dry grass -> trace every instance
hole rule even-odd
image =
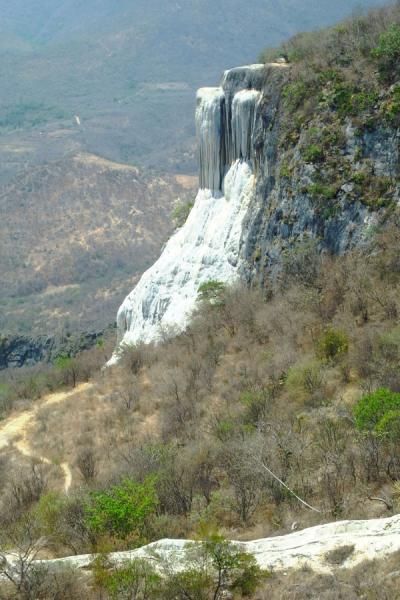
[[[299,571],[290,571],[285,573],[273,574],[267,583],[264,590],[260,591],[254,596],[255,600],[304,600],[308,599],[323,600],[355,600],[361,598],[368,600],[400,600],[400,572],[398,568],[400,555],[397,553],[384,560],[363,563],[351,570],[339,569],[331,575],[320,575],[306,569]]]

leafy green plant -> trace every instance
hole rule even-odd
[[[188,545],[181,562],[180,568],[176,570],[176,563],[165,557],[159,557],[159,568],[156,572],[149,560],[139,559],[128,561],[117,567],[113,566],[105,556],[97,560],[94,570],[95,581],[98,588],[106,590],[112,600],[175,600],[179,599],[196,600],[221,600],[229,592],[239,593],[241,597],[251,597],[264,579],[269,576],[269,572],[261,569],[252,555],[242,551],[233,543],[218,535],[212,535],[205,541]]]
[[[377,62],[379,71],[383,79],[389,81],[395,81],[400,72],[400,24],[392,24],[388,30],[380,36],[378,45],[376,47],[372,52],[372,56]]]
[[[256,425],[265,413],[267,409],[269,397],[266,390],[249,390],[242,393],[240,400],[245,409],[244,419],[245,423]]]
[[[310,195],[314,198],[318,198],[328,200],[334,199],[337,195],[339,190],[336,185],[328,185],[320,183],[312,183],[307,186],[305,190]]]
[[[222,598],[221,592],[225,590],[240,592],[243,596],[251,596],[264,578],[269,576],[268,572],[261,569],[252,555],[242,551],[233,543],[218,535],[214,535],[203,543],[205,554],[216,574],[216,581],[214,593],[214,598]]]
[[[200,285],[198,289],[198,301],[205,302],[214,306],[221,306],[224,302],[223,297],[226,290],[225,284],[219,281],[211,280]]]
[[[232,420],[226,419],[225,420],[219,421],[216,426],[215,429],[215,436],[222,441],[229,439],[235,429],[235,424]]]
[[[186,221],[194,204],[193,202],[189,202],[183,203],[181,202],[176,205],[173,211],[172,216],[175,223],[176,227],[181,227]]]
[[[178,598],[183,598],[193,600],[208,600],[212,597],[210,593],[213,587],[213,577],[206,569],[195,566],[187,568],[183,571],[174,573],[170,573],[163,586],[162,595],[163,600],[174,600]],[[221,597],[217,595],[216,598]]]
[[[76,359],[72,357],[62,354],[56,358],[54,362],[54,366],[58,369],[64,379],[64,383],[72,385],[72,387],[75,387],[77,382],[78,376],[78,363]]]
[[[90,499],[85,508],[87,524],[95,532],[102,534],[113,534],[124,539],[131,534],[135,534],[140,539],[144,537],[147,531],[149,518],[154,515],[158,504],[156,489],[156,482],[154,477],[148,477],[142,484],[126,478],[118,485],[114,485],[109,490],[91,492]]]
[[[292,112],[296,111],[306,100],[310,92],[310,88],[308,82],[301,78],[298,79],[298,80],[288,84],[285,86],[282,93],[285,106]]]
[[[299,401],[308,401],[312,400],[320,402],[324,399],[325,381],[321,363],[316,360],[312,360],[297,364],[289,369],[286,380],[286,387],[292,396],[296,397]]]
[[[147,600],[161,598],[161,577],[154,569],[149,561],[144,559],[137,559],[132,561],[127,561],[111,571],[104,569],[100,572],[98,568],[96,580],[107,592],[112,600]]]
[[[324,157],[324,151],[322,147],[316,144],[312,143],[302,149],[302,156],[305,161],[309,163],[314,163],[323,161]]]
[[[333,110],[338,111],[341,117],[350,116],[360,116],[361,113],[372,110],[379,97],[379,90],[374,88],[366,88],[361,85],[357,86],[347,82],[341,81],[335,81],[327,96],[328,105]]]
[[[375,391],[362,397],[354,408],[354,412],[356,428],[360,431],[368,431],[383,434],[392,433],[396,431],[400,433],[400,393],[393,392],[386,388],[380,388]]]
[[[380,108],[381,115],[384,121],[388,124],[392,126],[398,126],[400,122],[400,84],[397,84],[392,88],[388,97],[382,104]]]
[[[329,328],[320,338],[317,343],[317,354],[319,358],[328,362],[335,362],[348,352],[349,343],[347,334],[345,332]]]

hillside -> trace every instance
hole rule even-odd
[[[226,67],[254,60],[267,39],[273,44],[298,31],[328,24],[345,15],[358,2],[341,0],[333,4],[325,0],[317,4],[288,1],[277,3],[254,0],[250,8],[237,0],[226,0],[216,3],[206,0],[166,4],[158,0],[114,3],[109,0],[81,2],[48,2],[32,0],[8,3],[2,0],[0,7],[3,58],[0,62],[0,74],[3,84],[0,93],[0,153],[15,143],[21,147],[14,158],[36,162],[43,151],[41,138],[31,139],[32,124],[59,129],[69,125],[69,139],[81,151],[97,154],[118,162],[149,165],[174,170],[178,168],[193,172],[197,165],[193,149],[193,93],[199,85],[215,80]],[[83,126],[73,128],[75,114],[79,116]],[[52,154],[54,145],[47,139],[44,145]],[[363,5],[375,4],[368,0]]]
[[[0,184],[2,225],[0,285],[2,307],[0,322],[4,335],[58,332],[60,328],[104,328],[114,319],[116,307],[141,272],[153,261],[172,228],[162,223],[167,213],[161,210],[159,219],[152,220],[153,178],[172,182],[166,198],[155,201],[170,206],[174,198],[186,194],[173,181],[177,173],[193,175],[197,170],[197,154],[193,121],[195,90],[198,85],[212,81],[229,65],[253,61],[267,38],[274,44],[301,28],[312,28],[335,20],[349,11],[349,4],[342,1],[333,6],[326,0],[318,6],[288,2],[275,3],[256,0],[250,9],[235,0],[226,0],[216,5],[207,0],[168,4],[155,0],[151,2],[94,2],[29,0],[22,2],[0,2],[1,61],[0,120]],[[107,189],[113,197],[118,218],[128,212],[130,178],[107,177],[97,161],[91,162],[90,187],[84,183],[85,172],[72,158],[78,156],[95,155],[117,163],[153,169],[151,174],[142,173],[140,194],[145,195],[145,185],[151,185],[145,201],[151,212],[144,216],[149,237],[160,242],[126,241],[132,238],[131,218],[121,218],[122,225],[108,229],[107,251],[103,239],[94,241],[92,221],[102,228],[100,214],[105,210]],[[91,238],[92,244],[76,262],[76,239],[66,251],[64,233],[51,217],[65,221],[64,202],[72,203],[74,216],[66,228],[66,240],[75,224],[80,236]],[[88,282],[77,282],[75,274],[79,260],[86,275],[89,257],[93,257],[93,269]],[[84,218],[80,221],[78,200],[81,193],[85,196]],[[34,225],[27,218],[21,203],[33,213]],[[59,208],[54,212],[48,208],[55,197]],[[89,309],[86,295],[93,298],[94,306]],[[61,282],[53,294],[54,280]]]
[[[134,283],[145,268],[153,262],[174,227],[172,213],[175,203],[191,197],[193,182],[190,178],[183,178],[140,171],[135,167],[114,163],[89,154],[78,154],[72,157],[25,169],[17,178],[0,188],[0,302],[1,308],[0,325],[3,335],[16,334],[41,335],[102,329],[114,321],[117,306],[126,288],[127,279]]]
[[[96,376],[88,386],[79,386],[70,394],[55,394],[35,402],[29,411],[16,411],[0,430],[0,439],[9,434],[12,443],[2,454],[1,516],[3,537],[0,547],[6,553],[10,539],[33,560],[38,550],[43,558],[130,549],[161,538],[215,539],[216,530],[228,539],[249,540],[280,535],[336,520],[383,518],[398,513],[400,480],[398,410],[400,403],[398,366],[400,348],[397,318],[399,310],[399,274],[392,266],[398,264],[399,232],[397,225],[384,232],[364,254],[356,252],[340,259],[308,257],[298,266],[297,277],[287,278],[266,303],[258,292],[238,288],[220,292],[218,304],[205,298],[186,333],[156,348],[149,346],[132,349],[118,367]],[[281,572],[278,556],[259,555],[265,565],[278,563],[256,593],[236,597],[305,599],[316,585],[321,599],[356,598],[367,591],[371,600],[398,600],[396,555],[351,568],[362,557],[372,558],[371,542],[355,552],[362,535],[362,525],[345,523],[325,543],[320,535],[307,549],[301,531],[281,561],[289,566]],[[99,588],[113,600],[113,581],[119,590],[152,580],[152,571],[126,571],[126,565],[109,572],[109,561],[94,567],[95,589],[86,571],[70,575],[89,598],[95,598]],[[56,376],[70,385],[73,368],[79,378],[87,378],[87,359],[80,358]],[[50,564],[46,564],[37,584],[54,588],[69,578],[62,568],[54,581]],[[28,378],[13,406],[21,406],[23,394],[51,381],[47,372]],[[203,590],[199,600],[210,600],[212,586],[191,577],[179,583],[186,589],[192,580]],[[300,571],[289,569],[290,563],[304,564],[304,552],[309,553],[314,566],[324,565],[323,575],[306,565]],[[1,388],[6,416],[16,389],[11,381]],[[150,599],[184,599],[185,595],[165,596],[154,589]],[[390,555],[391,550],[378,532],[377,546]],[[71,564],[87,564],[88,556],[71,560]],[[346,526],[358,533],[345,540]],[[138,516],[128,511],[131,506],[144,509]],[[26,576],[25,583],[31,589],[35,582]],[[122,519],[113,510],[126,510]],[[68,472],[69,495],[64,493]],[[15,425],[23,423],[23,431],[15,431]],[[378,392],[385,402],[380,408]],[[32,548],[32,538],[41,542]]]
[[[200,188],[194,205],[179,206],[180,225],[118,312],[119,347],[109,368],[103,366],[115,342],[106,338],[74,357],[61,354],[53,364],[1,372],[0,390],[0,598],[16,600],[74,600],[82,596],[92,600],[311,600],[399,600],[400,422],[400,132],[400,7],[398,3],[311,34],[298,35],[278,47],[264,51],[265,63],[229,69],[218,87],[198,91],[196,117],[200,151]],[[123,177],[141,179],[136,169],[80,154],[71,159],[82,176],[84,194],[93,162],[113,180],[122,169]],[[62,249],[66,265],[95,241],[68,230],[68,247]],[[107,234],[93,221],[102,242],[98,257],[109,256]],[[41,246],[31,258],[40,269],[47,248]],[[112,195],[109,187],[99,209],[106,214]],[[111,201],[113,222],[123,217]],[[175,185],[187,186],[192,180],[174,178]]]
[[[296,273],[296,262],[313,253],[341,254],[368,244],[368,240],[387,223],[396,218],[400,199],[399,102],[399,65],[400,55],[399,12],[398,5],[356,16],[332,28],[311,34],[298,35],[281,47],[264,53],[266,62],[226,70],[218,87],[200,89],[197,94],[196,124],[200,151],[200,187],[192,210],[185,224],[168,242],[161,255],[121,304],[117,316],[118,348],[111,362],[118,360],[118,353],[125,345],[163,340],[167,331],[183,332],[196,305],[198,290],[212,282],[231,285],[238,281],[263,288],[267,296],[289,261]]]

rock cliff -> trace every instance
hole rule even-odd
[[[296,114],[298,91],[290,76],[291,66],[283,61],[236,68],[225,72],[220,87],[199,89],[197,96],[196,123],[198,136],[200,165],[200,188],[193,208],[184,226],[172,236],[158,261],[148,270],[120,308],[117,319],[119,346],[113,359],[117,359],[121,345],[160,340],[164,334],[183,330],[196,304],[199,285],[211,280],[232,284],[239,279],[262,286],[280,271],[283,261],[302,244],[312,244],[321,252],[341,253],[367,241],[372,232],[399,202],[399,130],[383,122],[381,127],[355,123],[343,110],[339,116],[329,106],[332,83],[328,80],[319,93],[322,99],[317,110],[306,117]]]

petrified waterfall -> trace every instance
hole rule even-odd
[[[185,327],[195,306],[199,285],[212,279],[232,284],[238,277],[238,267],[242,237],[242,225],[254,191],[253,158],[254,154],[252,141],[264,69],[262,64],[225,71],[221,87],[199,89],[197,96],[196,121],[200,159],[200,188],[193,208],[184,226],[177,230],[167,243],[160,257],[152,267],[145,272],[137,285],[124,301],[117,314],[118,348],[111,362],[117,360],[121,345],[159,340],[162,334],[180,331]]]

